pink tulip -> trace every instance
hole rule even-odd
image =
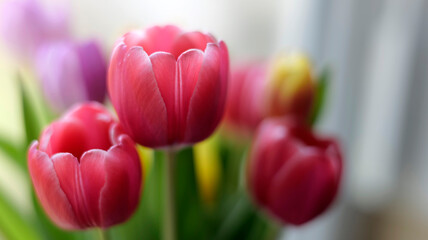
[[[40,144],[36,141],[31,145],[28,155],[28,166],[35,191],[42,206],[52,221],[60,227],[66,229],[83,229],[93,227],[106,228],[124,221],[129,218],[136,208],[140,197],[142,173],[140,162],[134,143],[129,136],[125,134],[109,113],[102,105],[95,103],[87,103],[75,107],[65,114],[62,118],[48,126],[43,132],[40,138]]]
[[[108,76],[108,89],[113,104],[124,128],[136,142],[142,145],[155,148],[162,147],[193,144],[206,138],[214,131],[222,117],[226,98],[229,61],[227,47],[223,41],[217,41],[213,36],[199,32],[185,32],[174,26],[167,26],[163,27],[155,26],[142,31],[135,31],[127,33],[117,42],[112,55]]]
[[[285,224],[301,225],[323,213],[335,198],[340,183],[342,168],[342,157],[338,146],[335,140],[317,136],[307,127],[299,124],[294,120],[280,118],[278,119],[269,119],[262,122],[255,137],[249,159],[248,172],[248,181],[249,189],[257,203],[274,216],[280,219]]]
[[[235,134],[245,137],[252,135],[252,134],[264,117],[265,106],[264,105],[264,97],[265,95],[264,90],[266,83],[266,77],[267,67],[265,64],[255,63],[242,65],[233,69],[229,83],[228,96],[224,121],[226,125],[227,133],[230,129]]]

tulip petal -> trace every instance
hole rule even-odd
[[[147,53],[149,55],[155,52],[161,51],[164,52],[170,52],[173,46],[175,40],[180,33],[181,29],[175,26],[171,25],[164,26],[155,26],[148,28],[145,32],[145,38],[143,42],[140,42],[141,45]]]
[[[178,128],[174,120],[176,119],[176,113],[175,104],[177,99],[176,98],[175,92],[178,86],[175,81],[176,75],[176,65],[177,63],[173,55],[163,52],[156,52],[149,57],[151,61],[154,74],[161,94],[166,107],[168,122],[168,143],[173,143],[176,132]]]
[[[138,205],[141,188],[141,167],[138,155],[135,149],[133,141],[127,135],[122,135],[119,140],[121,143],[108,151],[106,158],[104,167],[106,179],[105,185],[101,191],[100,202],[101,222],[101,226],[105,228],[110,226],[116,223],[121,222],[129,218],[132,213]]]
[[[297,225],[302,224],[312,219],[322,213],[329,205],[335,197],[337,190],[336,173],[333,166],[323,154],[318,151],[306,151],[299,156],[289,160],[288,164],[283,165],[273,180],[269,194],[269,200],[272,211],[285,221]]]
[[[101,190],[105,184],[106,175],[104,171],[104,166],[107,153],[106,151],[98,150],[90,150],[83,155],[80,161],[80,166],[81,178],[85,199],[85,203],[88,210],[89,215],[95,226],[101,226],[102,222],[101,220],[100,207],[100,198]]]
[[[84,105],[79,106],[71,110],[68,114],[63,117],[63,119],[81,123],[85,135],[84,138],[86,141],[85,147],[85,151],[92,149],[97,149],[108,150],[111,145],[109,138],[109,131],[111,124],[113,124],[114,120],[108,111],[100,104],[95,102],[91,102]]]
[[[118,82],[114,89],[117,93],[116,99],[113,103],[124,128],[136,141],[145,146],[158,146],[164,144],[167,138],[167,113],[165,104],[158,87],[152,67],[150,59],[146,52],[140,47],[133,47],[128,52],[124,60],[121,77],[109,80]]]
[[[79,59],[80,66],[83,77],[86,93],[86,99],[92,101],[103,102],[105,97],[106,91],[106,72],[107,64],[99,46],[95,41],[89,41],[81,45],[76,48]]]
[[[108,72],[107,86],[111,101],[112,101],[113,105],[116,105],[117,100],[120,96],[120,92],[118,91],[113,91],[120,87],[122,79],[123,60],[126,53],[127,49],[126,45],[122,42],[119,42],[115,47],[112,54],[109,67]]]
[[[186,131],[187,127],[187,118],[189,110],[190,101],[192,96],[194,92],[195,87],[198,81],[199,75],[201,68],[203,62],[204,56],[203,52],[199,50],[189,50],[180,56],[177,62],[177,66],[176,87],[175,85],[176,92],[177,116],[176,114],[177,124],[177,131],[176,140],[183,141],[184,135]]]
[[[260,126],[259,134],[257,139],[253,146],[252,160],[250,161],[249,170],[250,183],[256,199],[259,203],[266,204],[268,200],[268,194],[272,181],[278,172],[277,170],[282,166],[298,152],[298,149],[294,142],[283,136],[288,135],[287,129],[281,126],[272,127],[268,121],[267,123]],[[264,161],[256,160],[257,159],[264,159]]]
[[[71,205],[64,191],[61,189],[59,180],[55,171],[53,163],[47,154],[37,150],[37,142],[34,142],[31,146],[28,155],[28,166],[35,190],[39,199],[41,204],[51,219],[59,226],[65,229],[78,229],[81,227],[78,222],[74,213]]]
[[[86,199],[85,195],[83,191],[82,177],[80,172],[78,159],[69,153],[58,153],[53,156],[52,159],[55,171],[57,175],[61,188],[64,192],[68,199],[73,209],[81,228],[86,228],[91,226],[95,226],[95,221],[91,217],[89,213],[89,209],[87,208]]]
[[[227,88],[227,79],[222,79],[224,73],[219,70],[223,69],[222,54],[217,44],[208,44],[207,48],[206,48],[202,65],[199,74],[198,82],[197,82],[192,96],[190,100],[186,126],[192,126],[191,129],[186,129],[184,142],[191,143],[200,141],[204,139],[212,133],[220,120],[224,110],[224,100]]]
[[[212,43],[216,41],[214,37],[208,34],[201,33],[201,32],[196,31],[194,32],[185,32],[178,36],[171,49],[171,53],[177,58],[183,53],[188,50],[193,49],[198,49],[202,51],[206,49],[208,43]]]

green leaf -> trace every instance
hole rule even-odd
[[[222,218],[221,224],[214,239],[220,240],[229,239],[247,239],[249,233],[254,221],[257,216],[256,211],[253,205],[244,192],[239,192],[231,199],[233,203],[231,206],[226,208],[228,213]]]
[[[33,140],[37,139],[41,130],[41,124],[36,112],[36,109],[33,103],[35,102],[31,100],[31,99],[27,89],[25,88],[23,80],[21,75],[19,73],[17,77],[18,78],[17,82],[19,83],[19,87],[21,95],[22,112],[24,120],[24,126],[26,137],[26,141],[27,147]]]
[[[210,234],[207,229],[209,226],[207,223],[202,200],[198,191],[195,169],[193,152],[193,148],[189,147],[182,150],[177,154],[175,161],[176,170],[175,174],[176,192],[176,218],[178,239],[186,240],[187,239],[207,239]]]
[[[10,142],[8,139],[3,136],[0,135],[0,151],[1,151],[16,162],[22,167],[25,169],[26,165],[25,156],[25,151],[21,150],[23,149],[19,147]]]
[[[325,68],[320,75],[317,84],[315,96],[314,105],[310,119],[310,121],[311,125],[315,125],[319,119],[324,107],[326,100],[330,78],[330,72],[329,68]]]
[[[10,203],[4,197],[0,192],[0,231],[7,239],[12,240],[41,240],[42,238],[38,233],[26,219],[22,217]]]

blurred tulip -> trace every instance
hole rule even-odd
[[[315,82],[312,75],[312,68],[310,63],[306,56],[300,53],[291,53],[278,56],[273,62],[268,78],[267,89],[266,114],[271,117],[274,116],[293,116],[302,121],[307,121],[312,109],[315,91]]]
[[[264,91],[266,84],[266,80],[267,66],[259,63],[253,63],[239,66],[233,69],[229,83],[228,96],[224,121],[225,121],[227,132],[231,129],[236,134],[247,136],[251,135],[257,127],[264,115],[264,107],[263,100],[265,96]]]
[[[106,228],[124,221],[129,218],[136,208],[139,202],[141,187],[141,167],[139,157],[134,143],[128,135],[124,134],[120,127],[102,105],[95,103],[87,103],[73,108],[60,119],[49,126],[44,130],[40,138],[40,144],[36,141],[31,145],[28,155],[28,167],[35,190],[41,204],[52,221],[62,228],[67,229],[83,229],[91,227],[97,227]]]
[[[0,29],[1,35],[7,47],[22,58],[32,60],[36,53],[38,47],[40,47],[43,43],[55,40],[68,38],[69,34],[69,30],[68,13],[65,7],[57,5],[50,9],[48,8],[44,9],[41,3],[37,0],[8,0],[1,5],[0,16]]]
[[[76,103],[87,101],[94,101],[103,102],[106,94],[106,84],[107,64],[100,47],[95,41],[89,41],[81,43],[76,43],[68,41],[54,42],[44,45],[38,52],[36,65],[39,77],[41,79],[45,95],[55,110],[59,112],[64,110]]]
[[[125,34],[117,43],[113,52],[110,64],[108,80],[108,88],[111,99],[121,122],[127,132],[141,145],[154,148],[191,144],[201,141],[209,136],[217,126],[223,115],[226,96],[229,63],[227,47],[223,41],[218,41],[211,35],[198,32],[185,32],[177,27],[169,25],[164,27],[155,26],[142,31],[135,31]]]
[[[342,168],[342,159],[339,147],[333,139],[322,138],[316,135],[305,125],[300,125],[297,121],[283,118],[269,119],[262,122],[256,135],[249,158],[248,171],[248,184],[255,201],[273,215],[286,224],[301,225],[320,215],[330,204],[334,200],[340,183]]]

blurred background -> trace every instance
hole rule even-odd
[[[327,213],[300,228],[286,228],[283,239],[296,240],[351,240],[356,239],[396,240],[400,239],[413,240],[426,239],[428,232],[428,126],[428,4],[426,0],[195,0],[159,0],[155,1],[129,0],[112,0],[96,1],[74,0],[66,3],[71,17],[73,35],[79,38],[96,38],[102,43],[106,56],[110,54],[114,43],[119,36],[133,28],[141,28],[155,24],[173,23],[188,29],[198,29],[210,32],[227,43],[233,63],[245,61],[267,59],[281,50],[298,49],[305,51],[318,69],[328,66],[332,69],[332,76],[326,108],[317,128],[324,132],[338,136],[341,140],[346,156],[344,180],[339,198]],[[9,138],[11,142],[19,142],[24,133],[21,127],[20,97],[15,77],[18,64],[4,45],[0,45],[0,134]],[[0,153],[0,190],[5,192],[24,212],[30,209],[30,197],[26,195],[29,186],[22,173]],[[56,1],[45,0],[46,6]]]

